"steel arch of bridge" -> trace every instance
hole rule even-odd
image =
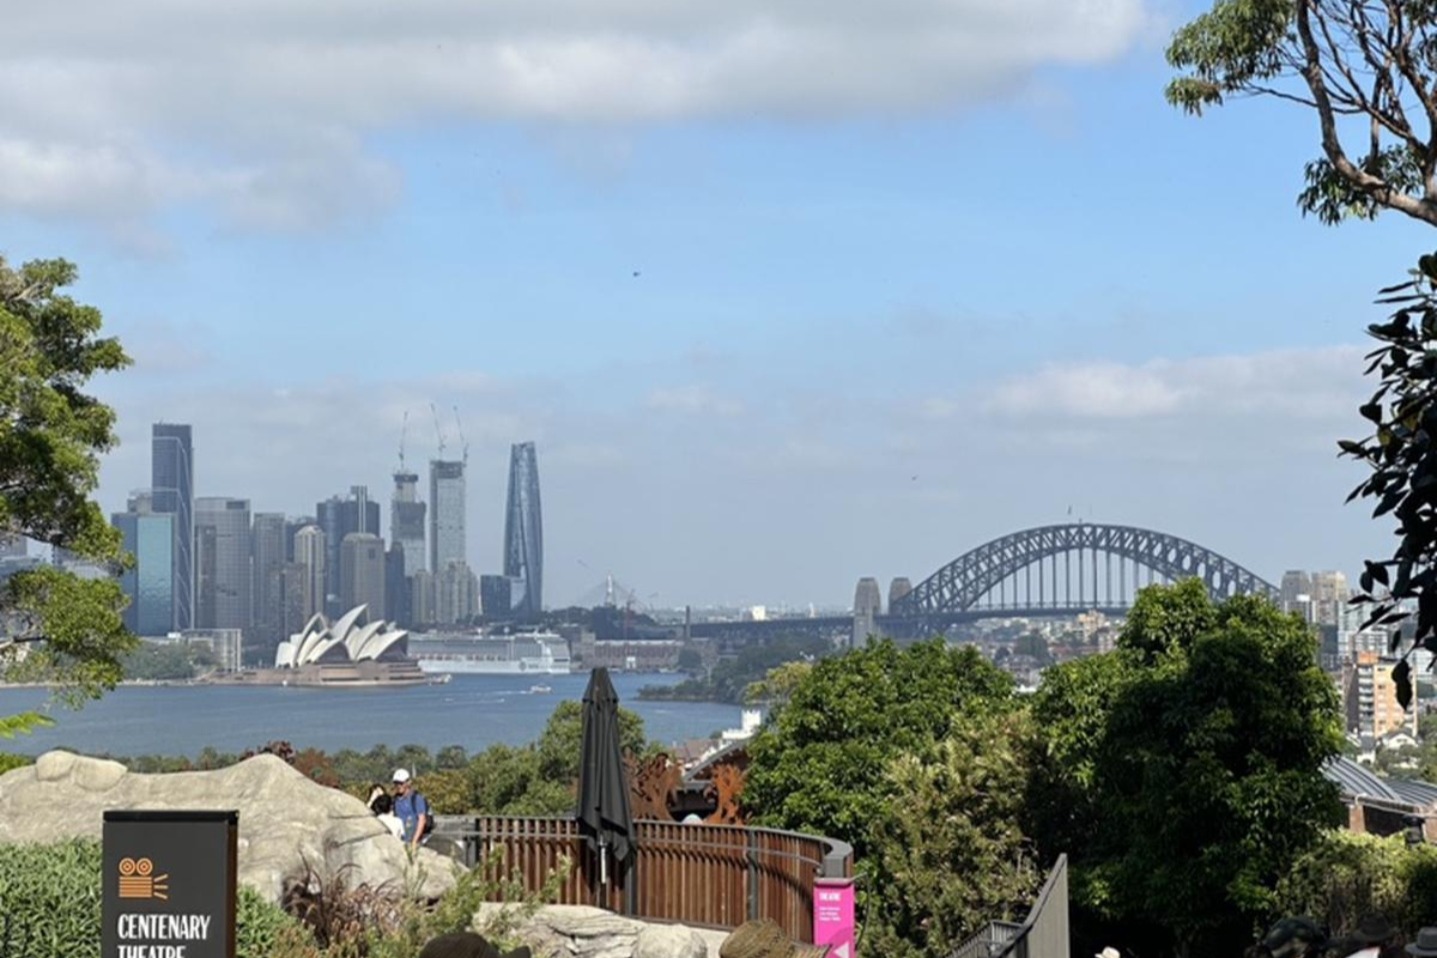
[[[1042,526],[1013,533],[980,545],[949,563],[893,603],[889,614],[897,616],[918,616],[964,612],[975,607],[982,597],[1018,572],[1045,559],[1069,553],[1098,553],[1129,560],[1170,580],[1195,577],[1201,579],[1215,599],[1254,593],[1277,597],[1277,588],[1226,557],[1185,539],[1138,527],[1081,523]]]

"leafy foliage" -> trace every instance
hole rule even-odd
[[[1199,114],[1233,96],[1265,96],[1303,105],[1316,114],[1321,155],[1305,167],[1307,187],[1299,196],[1299,209],[1331,225],[1348,218],[1371,219],[1388,208],[1437,226],[1437,76],[1432,68],[1437,47],[1437,5],[1430,1],[1369,3],[1364,0],[1216,0],[1211,9],[1177,31],[1166,54],[1171,65],[1184,72],[1168,84],[1167,99],[1188,113]]]
[[[17,768],[25,767],[34,763],[34,761],[31,757],[6,753],[0,753],[0,775]]]
[[[1427,844],[1409,848],[1401,834],[1385,838],[1332,830],[1300,857],[1276,887],[1275,897],[1279,913],[1311,915],[1325,925],[1336,938],[1352,933],[1361,919],[1370,914],[1384,914],[1398,927],[1415,929],[1430,923],[1432,902],[1437,899],[1437,848]]]
[[[740,799],[745,809],[760,824],[827,835],[852,843],[860,860],[871,851],[870,825],[882,815],[895,784],[885,773],[891,760],[900,754],[921,752],[952,733],[959,711],[966,706],[1003,710],[1013,702],[1012,682],[971,647],[955,648],[938,638],[901,649],[890,640],[870,641],[865,648],[819,660],[750,744],[751,764]]]
[[[1047,855],[1068,850],[1074,869],[1075,898],[1091,912],[1131,930],[1149,928],[1168,945],[1207,954],[1236,948],[1254,920],[1274,907],[1273,884],[1342,816],[1336,790],[1322,775],[1322,765],[1341,750],[1341,724],[1333,685],[1316,665],[1316,639],[1299,619],[1279,613],[1266,599],[1240,596],[1215,605],[1199,580],[1142,590],[1113,653],[1053,669],[1035,698],[1034,714],[1045,741],[1031,789],[1033,829]]]
[[[912,954],[935,958],[946,958],[955,947],[991,920],[1022,920],[1041,884],[1042,872],[1034,858],[1035,850],[1020,828],[1033,727],[1026,712],[981,712],[966,709],[945,739],[920,754],[899,756],[887,773],[895,798],[874,825],[876,920],[863,931],[876,955]]]
[[[141,641],[133,651],[123,657],[122,666],[126,679],[147,681],[184,680],[193,678],[202,659],[198,652],[205,646],[168,642],[162,643]]]
[[[1413,645],[1437,652],[1437,507],[1437,367],[1432,358],[1437,347],[1437,255],[1424,255],[1407,282],[1384,289],[1380,301],[1397,307],[1386,322],[1369,325],[1368,334],[1381,345],[1369,355],[1368,373],[1378,372],[1381,382],[1370,400],[1360,408],[1361,415],[1373,425],[1373,433],[1360,441],[1342,440],[1342,454],[1365,463],[1372,471],[1352,492],[1348,499],[1364,498],[1374,502],[1373,518],[1390,514],[1397,523],[1398,544],[1390,559],[1366,562],[1355,601],[1374,603],[1367,624],[1393,624],[1409,617],[1399,604],[1415,599],[1417,610],[1415,629],[1406,630]],[[1405,708],[1412,699],[1412,679],[1406,653],[1393,672],[1400,704]]]
[[[0,913],[9,918],[16,941],[29,940],[28,948],[16,958],[97,958],[100,952],[102,851],[98,841],[76,840],[48,845],[0,845]],[[294,921],[249,888],[240,889],[237,904],[237,951],[239,958],[270,958],[274,943],[286,928],[294,927]]]
[[[61,293],[76,280],[76,267],[62,260],[34,261],[14,269],[0,257],[0,531],[23,535],[101,563],[122,565],[121,539],[92,497],[98,483],[98,455],[115,445],[114,411],[82,389],[94,375],[123,368],[129,361],[115,338],[100,338],[101,313]],[[121,623],[124,596],[114,580],[86,580],[52,566],[19,571],[0,586],[0,616],[8,638],[0,641],[0,676],[52,681],[73,704],[112,688],[121,676],[120,658],[136,642]],[[29,713],[5,723],[9,733],[35,726],[37,713]]]

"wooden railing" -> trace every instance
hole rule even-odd
[[[814,878],[852,876],[852,851],[846,844],[821,837],[760,828],[647,821],[636,822],[636,854],[624,869],[610,864],[608,885],[600,883],[597,860],[584,843],[572,818],[465,817],[438,816],[435,843],[449,842],[468,866],[493,867],[493,878],[515,878],[529,892],[538,891],[567,857],[571,865],[562,874],[556,904],[596,905],[637,918],[727,929],[754,918],[772,918],[794,941],[812,941]]]

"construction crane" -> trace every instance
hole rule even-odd
[[[399,471],[401,473],[405,472],[405,445],[407,434],[407,424],[409,416],[409,412],[406,408],[404,412],[398,453]]]
[[[438,416],[435,404],[431,401],[430,406],[435,426],[438,444],[438,454],[437,458],[442,461],[444,456],[444,452],[446,445],[444,433]]]
[[[453,408],[459,439],[461,443],[463,463],[467,466],[468,452],[468,444],[464,437],[458,406],[456,404]]]

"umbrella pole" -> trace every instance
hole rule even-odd
[[[607,861],[607,844],[601,841],[599,849],[601,878],[601,885],[607,886],[608,882]]]

